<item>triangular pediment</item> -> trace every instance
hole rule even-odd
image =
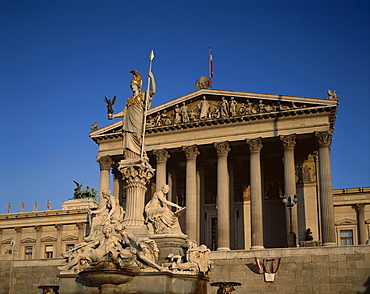
[[[202,89],[170,101],[150,109],[147,114],[146,129],[147,133],[168,131],[187,128],[205,127],[217,124],[234,123],[245,121],[266,119],[278,117],[303,115],[312,113],[323,112],[327,112],[330,117],[331,128],[333,129],[338,102],[337,100],[312,98],[292,96],[267,94],[244,92],[209,89]],[[94,140],[122,137],[122,119],[112,124],[90,133],[90,137]],[[206,105],[207,110],[202,110],[202,105]]]
[[[23,239],[22,238],[21,243],[35,243],[36,241],[36,239],[28,237],[27,237]]]
[[[14,242],[15,239],[12,237],[6,239],[2,241],[1,240],[1,244],[5,245],[12,244],[10,243]]]
[[[50,236],[45,236],[47,237],[43,237],[41,240],[41,242],[54,242],[58,239],[57,238]]]
[[[62,239],[62,241],[73,241],[78,240],[78,237],[73,235],[66,235],[68,236],[64,236]]]
[[[340,220],[339,220],[335,222],[336,227],[337,226],[342,225],[356,225],[357,223],[357,221],[353,219],[345,218]]]

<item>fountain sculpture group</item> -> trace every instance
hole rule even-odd
[[[208,272],[212,263],[209,258],[210,250],[204,245],[198,246],[195,241],[191,240],[182,232],[177,217],[186,209],[166,199],[166,195],[170,188],[166,185],[154,194],[149,202],[145,205],[145,194],[149,180],[153,177],[155,171],[151,166],[144,150],[144,143],[146,111],[149,107],[156,88],[154,77],[149,69],[148,90],[141,92],[142,79],[138,71],[131,71],[134,76],[130,85],[134,95],[127,99],[126,105],[122,112],[114,115],[112,109],[108,112],[108,118],[123,117],[123,147],[124,159],[119,162],[119,169],[122,174],[125,184],[126,200],[126,210],[122,207],[115,196],[108,190],[100,192],[104,201],[98,210],[89,211],[96,216],[92,220],[90,233],[83,242],[63,254],[67,264],[60,267],[60,292],[64,294],[81,293],[147,293],[199,293],[207,293]],[[172,207],[177,208],[174,213]]]

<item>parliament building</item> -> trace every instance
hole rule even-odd
[[[152,194],[166,184],[170,185],[169,200],[187,208],[179,218],[182,231],[199,244],[205,244],[212,250],[211,256],[225,279],[234,280],[245,285],[235,293],[263,293],[276,284],[276,293],[339,293],[343,289],[349,293],[364,290],[366,280],[370,275],[370,258],[369,247],[365,245],[370,236],[370,187],[332,190],[332,182],[330,152],[338,104],[338,100],[330,96],[324,99],[221,90],[202,88],[194,92],[149,109],[146,117],[145,151],[155,172],[146,193],[146,203],[151,198]],[[98,204],[92,202],[88,205],[82,201],[67,202],[61,210],[51,210],[0,214],[0,271],[11,265],[13,273],[0,275],[0,284],[10,291],[1,293],[23,293],[13,284],[23,279],[15,270],[25,275],[31,268],[38,272],[43,261],[49,260],[50,272],[32,284],[33,290],[26,293],[39,293],[36,284],[58,283],[53,280],[57,274],[56,266],[63,262],[60,258],[61,253],[79,243],[89,232],[89,217],[87,208]],[[122,120],[117,120],[101,128],[96,127],[88,134],[98,147],[97,159],[100,169],[100,190],[111,190],[124,208],[126,199],[124,183],[117,164],[123,159],[123,143]],[[262,258],[281,258],[282,265],[273,283],[268,283],[251,269],[255,257]],[[291,281],[294,291],[288,292],[289,278],[293,275],[297,276],[304,270],[308,277]],[[333,274],[331,267],[336,267],[338,280],[326,282]],[[211,272],[211,281],[220,280],[220,274]],[[341,276],[345,279],[354,278],[344,283],[339,281]],[[209,288],[208,293],[215,293],[215,289]],[[345,273],[339,274],[341,265]],[[323,264],[331,264],[327,269]],[[319,270],[321,276],[315,276]]]

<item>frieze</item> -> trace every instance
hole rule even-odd
[[[333,129],[336,116],[337,101],[311,98],[240,92],[206,89],[202,89],[195,92],[165,103],[162,108],[159,106],[153,109],[149,109],[146,122],[146,133],[167,132],[190,128],[208,127],[221,124],[230,124],[265,119],[275,119],[280,117],[301,116],[319,113],[325,113],[330,116],[330,128]],[[115,123],[90,133],[90,137],[97,143],[104,140],[113,140],[118,138],[122,138],[122,120]]]
[[[258,114],[272,113],[305,108],[308,106],[302,103],[288,102],[277,102],[269,100],[255,99],[238,99],[234,97],[227,97],[223,96],[220,100],[207,99],[207,96],[203,95],[201,100],[183,102],[165,110],[159,111],[155,114],[151,114],[147,118],[146,128],[154,128],[166,126],[174,126],[194,122],[201,122],[207,120],[214,120],[236,118]]]

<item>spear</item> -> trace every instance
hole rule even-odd
[[[145,98],[144,115],[142,139],[141,154],[141,159],[143,156],[145,144],[145,134],[146,120],[148,104],[150,83],[150,77],[148,77],[148,82],[146,95],[148,95]],[[154,58],[154,52],[152,49],[149,55],[150,63],[149,68],[149,72],[151,72],[152,66],[152,61]]]

